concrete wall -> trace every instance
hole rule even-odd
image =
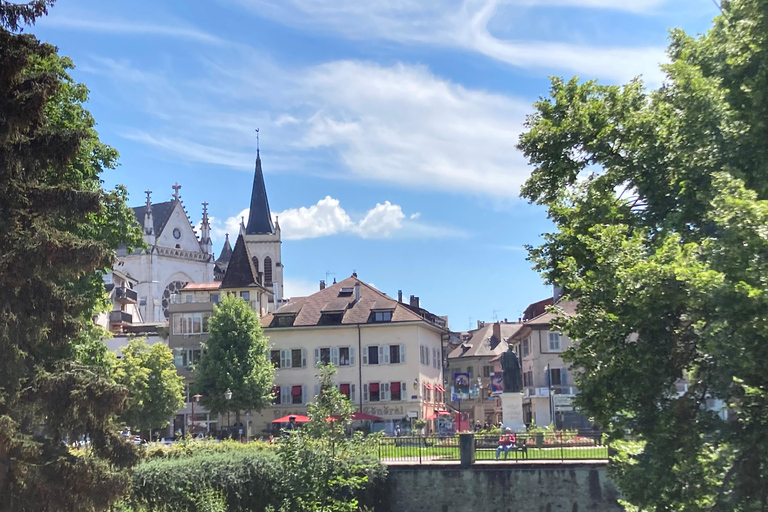
[[[605,465],[568,463],[555,465],[533,464],[480,464],[466,470],[454,465],[390,466],[388,480],[390,491],[386,505],[382,510],[405,512],[497,511],[554,512],[611,512],[624,510],[617,502],[618,493],[606,476]]]

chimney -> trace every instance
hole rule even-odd
[[[402,291],[403,290],[398,290],[398,302],[402,303],[403,296]]]
[[[355,299],[355,303],[359,302],[360,298],[360,284],[358,281],[355,285],[354,289]]]
[[[320,290],[324,290],[326,288],[326,284],[324,280],[320,280],[319,288]]]
[[[508,323],[508,319],[506,318],[504,318],[504,322],[505,324]]]
[[[553,297],[555,304],[564,294],[564,288],[558,285],[553,285]]]
[[[411,295],[410,298],[410,306],[415,308],[419,308],[419,297],[417,297],[413,295]]]
[[[495,322],[492,327],[492,334],[496,341],[496,342],[500,342],[502,340],[501,333],[500,323],[499,322]]]

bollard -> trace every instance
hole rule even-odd
[[[466,468],[471,466],[475,461],[475,450],[474,433],[461,433],[459,436],[459,446],[461,467]]]

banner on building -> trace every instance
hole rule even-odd
[[[501,394],[503,391],[503,372],[493,372],[490,374],[491,390],[492,394]]]
[[[467,373],[454,373],[454,392],[458,400],[469,400],[470,384],[470,375]]]

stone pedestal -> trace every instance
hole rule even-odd
[[[514,432],[524,432],[526,428],[523,415],[522,403],[523,395],[521,392],[505,392],[500,395],[502,406],[502,429],[510,428]]]

